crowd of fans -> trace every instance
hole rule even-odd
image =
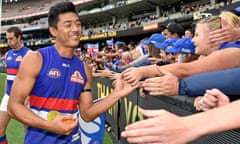
[[[152,34],[149,38],[144,39],[137,43],[135,42],[126,43],[121,41],[116,42],[114,49],[106,47],[102,51],[97,53],[95,58],[87,55],[79,57],[84,61],[91,60],[90,65],[94,77],[108,77],[111,79],[115,79],[120,76],[132,85],[136,85],[140,83],[140,90],[143,89],[153,96],[167,95],[170,96],[182,95],[186,96],[196,97],[194,105],[198,111],[207,111],[224,105],[228,105],[231,101],[236,100],[236,95],[240,95],[239,88],[239,84],[235,82],[238,76],[239,68],[239,63],[235,59],[239,54],[239,48],[240,46],[238,33],[240,20],[239,17],[231,12],[223,11],[220,15],[200,20],[197,24],[193,35],[192,31],[188,29],[184,30],[178,23],[169,23],[162,32]],[[131,133],[131,129],[136,130],[142,130],[144,126],[139,126],[128,130],[121,135],[130,138],[128,141],[133,143],[138,142],[138,133]],[[143,142],[159,142],[159,139],[152,140],[140,141]],[[142,113],[147,116],[146,112],[142,109]],[[230,86],[232,82],[235,86]],[[219,80],[215,79],[216,76]],[[153,126],[151,129],[154,130]]]
[[[89,63],[90,62],[94,73],[97,70],[110,70],[114,72],[121,72],[130,67],[135,67],[149,65],[153,64],[162,65],[178,62],[179,63],[181,62],[194,60],[199,56],[194,54],[194,46],[192,42],[192,38],[193,32],[189,29],[184,30],[180,24],[174,23],[169,23],[162,32],[152,34],[149,38],[145,38],[140,41],[141,42],[131,41],[128,43],[121,41],[116,41],[114,46],[110,45],[105,47],[99,52],[93,55],[85,54],[80,54],[82,51],[78,49],[76,51],[81,58],[81,59],[85,60]],[[185,45],[184,49],[181,48],[181,45]]]

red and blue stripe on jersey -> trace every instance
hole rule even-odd
[[[13,81],[15,78],[18,71],[19,66],[23,58],[27,52],[29,49],[30,51],[30,49],[26,47],[22,47],[22,48],[16,51],[17,50],[12,49],[7,52],[6,59],[6,69],[7,79],[6,77],[7,81],[7,87],[6,91],[7,95],[10,95],[11,88],[13,83]]]

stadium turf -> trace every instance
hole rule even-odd
[[[22,124],[19,122],[13,119],[12,119],[9,124],[7,128],[7,132],[8,142],[10,144],[23,144],[24,134],[23,124]],[[4,87],[6,75],[4,73],[0,73],[0,102],[2,98],[2,97],[4,94]],[[107,132],[106,133],[105,131],[104,140],[103,144],[113,144],[112,140],[111,139],[111,138]]]

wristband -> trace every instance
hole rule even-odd
[[[84,89],[80,92],[91,92],[91,89]]]

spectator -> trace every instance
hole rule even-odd
[[[191,29],[187,29],[186,28],[184,37],[188,37],[192,38],[193,37],[193,33]]]
[[[116,41],[115,46],[115,48],[114,52],[110,53],[104,53],[105,56],[110,57],[113,59],[113,63],[115,63],[118,59],[119,61],[119,56],[122,51],[123,51],[123,47],[126,47],[126,44],[124,42],[120,41]]]
[[[152,58],[149,60],[153,61],[154,60],[157,65],[163,65],[176,62],[175,61],[175,57],[171,53],[167,53],[164,51],[168,48],[172,47],[174,43],[175,43],[177,39],[181,38],[184,33],[184,31],[183,27],[179,24],[171,22],[170,23],[169,22],[165,28],[163,25],[164,29],[162,33],[166,38],[166,40],[162,42],[158,42],[154,43],[154,46],[160,50],[160,52],[158,52],[161,58],[162,59],[158,60]],[[154,53],[156,53],[155,51]]]
[[[159,54],[161,57],[161,61],[160,61],[156,64],[160,66],[163,65],[173,63],[175,63],[175,58],[173,54],[171,53],[167,53],[166,51],[167,49],[171,49],[173,47],[177,40],[178,39],[174,37],[170,37],[161,43],[155,43],[155,47],[159,49],[160,49],[160,54]]]
[[[173,46],[173,47],[166,50],[166,53],[173,53],[175,57],[175,61],[179,63],[185,62],[189,62],[197,59],[198,57],[198,55],[195,55],[195,47],[193,43],[192,42],[192,38],[188,37],[183,37],[185,38],[182,38],[177,41],[176,42]]]
[[[154,34],[152,34],[149,39],[146,40],[142,42],[144,48],[146,52],[147,53],[140,57],[139,57],[133,61],[129,64],[129,67],[138,67],[144,65],[148,65],[152,63],[146,58],[159,55],[159,50],[155,47],[154,46],[155,43],[163,42],[165,39],[164,35],[157,33]]]
[[[171,22],[170,23],[169,22],[165,28],[164,27],[163,33],[166,38],[166,39],[171,38],[177,38],[175,39],[181,38],[184,34],[184,30],[182,26],[180,24]]]

